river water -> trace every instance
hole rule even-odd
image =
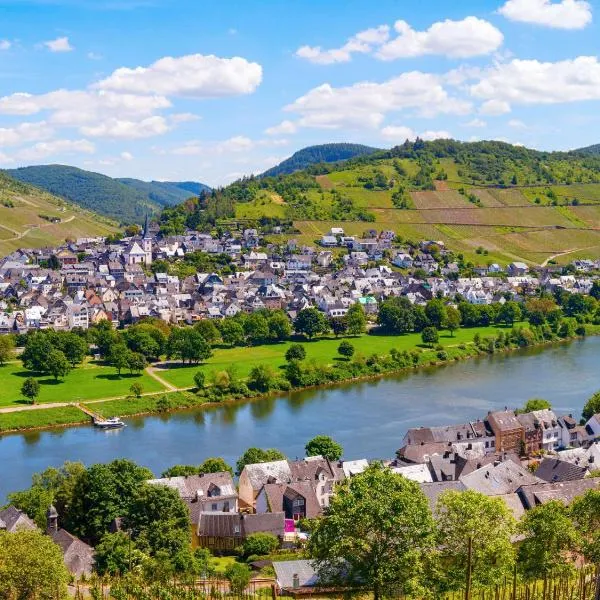
[[[216,406],[171,414],[127,419],[127,427],[121,431],[103,432],[87,426],[0,436],[0,506],[8,492],[28,487],[32,474],[50,466],[60,466],[66,459],[90,464],[125,457],[150,468],[157,476],[167,467],[176,464],[196,464],[210,456],[221,456],[233,465],[240,454],[250,446],[277,447],[290,457],[302,456],[304,444],[317,433],[330,434],[344,446],[346,458],[392,458],[407,428],[423,425],[439,425],[483,418],[489,410],[520,406],[530,397],[549,399],[558,415],[570,413],[579,418],[585,400],[600,387],[600,336],[565,344],[491,357],[486,357],[385,378],[327,388],[292,393],[284,396],[225,406]]]

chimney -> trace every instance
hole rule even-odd
[[[58,513],[55,507],[52,504],[48,509],[46,514],[47,520],[47,530],[48,534],[56,533],[58,530]]]
[[[296,573],[294,573],[292,577],[292,585],[293,589],[298,589],[300,586],[299,575]]]

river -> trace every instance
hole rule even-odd
[[[125,457],[148,467],[157,475],[173,464],[196,464],[210,456],[221,456],[233,465],[240,454],[250,446],[277,447],[291,457],[302,456],[305,442],[318,433],[330,434],[344,446],[346,458],[378,458],[393,457],[407,428],[423,425],[439,425],[483,418],[488,410],[519,407],[531,396],[549,399],[558,414],[571,413],[578,418],[585,400],[600,387],[600,336],[553,346],[470,360],[395,376],[326,388],[292,393],[284,396],[224,406],[217,406],[166,415],[129,418],[125,430],[104,432],[85,426],[0,436],[0,506],[8,492],[28,487],[32,474],[50,466],[60,466],[66,459],[90,464]]]

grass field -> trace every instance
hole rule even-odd
[[[46,375],[36,376],[41,385],[40,395],[38,399],[38,403],[69,402],[106,398],[128,394],[133,381],[141,383],[145,392],[162,391],[162,385],[147,374],[135,375],[124,374],[119,377],[113,367],[109,367],[95,362],[89,362],[84,365],[72,370],[64,380],[55,381],[53,377]],[[20,361],[0,367],[0,407],[23,404],[25,402],[20,392],[21,387],[25,379],[33,374],[22,367]]]
[[[247,377],[253,367],[258,364],[268,365],[275,369],[280,369],[285,363],[285,353],[291,342],[259,346],[251,349],[245,348],[217,349],[210,359],[202,365],[165,368],[159,371],[160,377],[177,387],[193,387],[193,375],[200,370],[209,375],[233,366],[238,377],[243,378]],[[421,345],[421,334],[408,334],[400,336],[365,335],[354,338],[347,338],[355,347],[357,354],[370,355],[376,353],[387,353],[393,348],[400,351],[418,349]],[[340,359],[336,351],[341,341],[332,337],[308,342],[302,342],[306,349],[308,362],[313,360],[320,364],[331,364]],[[440,344],[444,346],[454,346],[464,343],[471,343],[476,332],[483,336],[497,333],[499,327],[459,329],[452,338],[447,332],[441,332]],[[253,360],[248,359],[250,351]]]
[[[0,432],[5,431],[25,429],[33,429],[39,427],[50,427],[89,422],[89,417],[75,407],[61,407],[0,414]]]

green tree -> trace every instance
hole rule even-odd
[[[195,324],[194,327],[206,341],[210,344],[214,344],[218,342],[221,338],[221,334],[218,329],[214,323],[212,319],[202,319]]]
[[[72,332],[66,332],[63,336],[61,347],[61,349],[73,368],[78,364],[82,363],[88,351],[88,343],[84,338]]]
[[[269,338],[274,341],[283,341],[289,339],[292,333],[292,327],[289,319],[283,311],[273,311],[268,320]]]
[[[512,542],[512,537],[516,530],[516,523],[502,499],[488,497],[471,489],[463,492],[448,491],[440,495],[436,507],[436,517],[437,535],[445,578],[443,585],[445,589],[456,590],[463,588],[467,577],[469,539],[472,547],[471,565],[473,586],[478,587],[489,587],[511,573],[515,558]]]
[[[324,517],[317,522],[308,543],[308,552],[322,581],[334,583],[359,583],[373,590],[374,598],[378,600],[389,593],[416,594],[423,589],[421,584],[424,556],[433,550],[433,521],[426,498],[416,483],[393,473],[375,463],[362,473],[344,481],[336,488],[336,492]]]
[[[39,372],[47,372],[47,359],[53,349],[53,347],[45,333],[40,332],[36,332],[28,336],[21,357],[24,367],[29,370]]]
[[[35,404],[40,392],[40,386],[39,382],[34,378],[29,376],[24,382],[21,388],[21,392],[23,396],[29,399],[30,403]]]
[[[186,361],[196,363],[206,360],[212,356],[212,351],[209,345],[199,332],[192,328],[185,328],[177,327],[172,330],[167,345],[167,352],[169,357],[174,357],[179,358],[184,364]]]
[[[161,474],[161,478],[186,477],[200,474],[197,466],[191,465],[174,465],[166,470]]]
[[[265,556],[270,554],[276,550],[279,545],[279,541],[277,537],[271,533],[265,532],[257,532],[247,536],[242,545],[242,555],[246,558],[253,556]]]
[[[244,331],[242,325],[237,321],[230,318],[226,318],[221,321],[220,326],[221,336],[224,343],[233,346],[242,346],[245,342]]]
[[[421,333],[422,342],[432,347],[439,342],[439,335],[438,331],[436,327],[425,327]]]
[[[147,364],[146,358],[143,353],[133,352],[129,352],[127,359],[127,366],[131,374],[139,374],[146,368]]]
[[[114,533],[108,533],[102,537],[101,541],[95,548],[95,570],[99,575],[120,576],[124,575],[133,570],[137,570],[143,563],[146,557],[136,546],[127,533],[121,531]]]
[[[111,346],[109,352],[106,357],[109,364],[116,368],[118,375],[121,375],[122,370],[128,366],[129,358],[131,352],[124,343],[119,343]]]
[[[339,345],[337,350],[339,354],[349,360],[355,353],[355,349],[353,345],[348,341],[344,340]]]
[[[600,391],[594,394],[589,398],[584,406],[582,413],[583,418],[587,421],[595,414],[600,413]]]
[[[110,353],[112,346],[120,342],[120,337],[117,331],[115,331],[110,321],[106,320],[102,320],[89,329],[91,338],[96,345],[98,351],[104,358]]]
[[[306,455],[309,456],[322,456],[332,461],[336,461],[340,460],[343,454],[343,447],[329,436],[323,435],[317,435],[308,442],[305,447]]]
[[[246,338],[250,345],[257,345],[266,342],[269,338],[269,325],[266,318],[259,311],[251,314],[245,319],[243,327]]]
[[[0,530],[0,597],[8,599],[29,600],[53,600],[67,597],[67,584],[69,580],[69,574],[65,566],[60,548],[50,538],[35,530],[22,530],[12,533]]]
[[[552,407],[550,402],[544,399],[538,398],[530,398],[525,404],[522,408],[517,410],[516,413],[519,414],[528,413],[534,411],[547,409],[551,409]]]
[[[142,384],[138,382],[134,382],[130,387],[129,392],[134,396],[138,398],[141,397],[141,396],[143,392],[143,388]]]
[[[405,298],[394,297],[384,301],[380,304],[378,316],[378,323],[384,332],[390,334],[402,334],[410,332],[415,328],[415,312],[409,300]]]
[[[454,335],[454,331],[460,327],[461,321],[461,315],[459,311],[455,308],[449,305],[446,309],[446,314],[445,327],[450,331],[452,338]]]
[[[5,365],[8,361],[12,359],[13,355],[14,345],[14,340],[13,336],[9,335],[0,335],[0,366]]]
[[[333,317],[329,319],[329,325],[335,336],[337,337],[344,334],[348,332],[348,323],[346,317],[342,316],[343,317]]]
[[[568,509],[561,501],[552,500],[544,504],[539,505],[526,512],[521,521],[519,530],[525,536],[519,547],[518,558],[518,563],[521,570],[526,579],[540,579],[552,575],[564,574],[570,571],[572,567],[572,552],[577,547],[578,535]]]
[[[303,361],[306,357],[306,351],[303,345],[299,344],[291,344],[287,350],[285,354],[286,361],[290,362],[295,361]]]
[[[198,470],[198,474],[203,474],[223,472],[228,472],[233,476],[233,470],[231,466],[222,458],[218,457],[208,457],[204,462],[199,465]]]
[[[444,328],[447,316],[447,309],[443,301],[438,299],[433,299],[428,302],[425,308],[426,315],[431,325],[439,330]]]
[[[55,380],[66,377],[71,369],[71,365],[64,353],[60,350],[52,350],[46,358],[46,370],[54,376]]]
[[[586,491],[584,495],[577,497],[570,506],[570,511],[571,517],[582,541],[581,548],[587,561],[595,565],[600,565],[600,491],[595,489],[591,489]]]
[[[242,472],[245,465],[250,464],[254,464],[282,460],[286,459],[285,455],[277,449],[263,449],[255,447],[248,448],[238,460],[236,464],[236,471],[238,475]]]
[[[345,314],[348,328],[348,333],[351,335],[360,335],[366,331],[367,320],[363,306],[359,303],[355,303],[350,306],[346,315]]]
[[[248,585],[250,581],[252,574],[250,569],[247,565],[239,563],[232,563],[226,567],[224,574],[226,579],[229,581],[231,592],[240,597]]]
[[[497,317],[497,321],[505,324],[511,326],[517,321],[521,320],[522,316],[522,312],[519,304],[513,301],[508,301],[501,306],[498,312]]]
[[[298,314],[294,322],[295,332],[306,335],[310,339],[318,335],[329,331],[329,324],[325,315],[320,311],[313,307],[312,307],[301,310]]]
[[[204,388],[205,384],[205,375],[203,371],[197,371],[194,376],[194,382],[197,389],[200,390]]]
[[[262,364],[258,364],[251,369],[248,379],[248,386],[252,389],[265,393],[274,388],[277,380],[276,375],[272,368],[268,365]]]

